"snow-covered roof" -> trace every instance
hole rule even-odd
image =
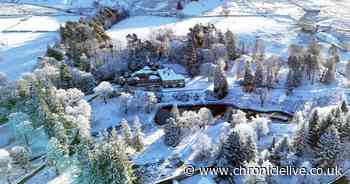
[[[181,80],[185,80],[184,76],[180,75],[181,74],[176,74],[172,69],[165,67],[167,68],[160,69],[159,68],[158,73],[162,81]]]
[[[148,75],[152,74],[156,75],[157,73],[157,71],[153,70],[147,66],[146,66],[140,70],[137,71],[132,74],[132,77],[139,75]]]

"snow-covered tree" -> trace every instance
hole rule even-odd
[[[307,141],[311,148],[314,148],[318,146],[319,139],[320,135],[320,125],[321,119],[319,114],[318,109],[316,109],[312,111],[311,116],[308,122],[308,128]]]
[[[255,159],[256,157],[257,149],[252,129],[249,125],[245,124],[239,124],[241,125],[237,125],[233,132],[230,134],[224,143],[221,150],[220,157],[218,160],[218,164],[219,166],[236,168],[235,167],[243,166],[245,161],[249,162]]]
[[[177,104],[173,104],[172,108],[170,112],[170,117],[174,119],[176,121],[178,121],[180,117],[180,114]]]
[[[96,143],[93,149],[89,152],[87,162],[87,166],[80,169],[87,173],[81,172],[80,178],[86,181],[86,183],[126,184],[134,183],[134,175],[132,167],[132,164],[129,160],[126,151],[126,146],[121,139],[117,136],[116,131],[112,131],[112,135],[110,136],[107,134],[103,136],[102,140]]]
[[[11,159],[10,155],[8,151],[4,149],[0,149],[0,182],[6,183],[7,181],[9,184],[8,175],[9,174],[11,167]]]
[[[194,153],[194,157],[193,160],[197,162],[201,162],[206,161],[211,158],[213,151],[212,142],[210,138],[206,134],[202,133],[200,133],[197,138],[197,142],[192,146],[192,149]]]
[[[307,142],[307,128],[306,123],[303,117],[301,112],[297,112],[294,116],[292,122],[296,124],[297,124],[297,128],[293,134],[291,142],[292,151],[296,153],[296,155],[301,156],[303,155]]]
[[[244,111],[238,110],[236,112],[232,114],[232,117],[231,126],[234,127],[238,124],[244,123],[243,124],[247,123],[246,113],[242,112]]]
[[[103,97],[104,102],[107,103],[107,100],[111,95],[113,91],[112,85],[108,82],[106,81],[101,82],[95,89],[94,87],[94,92],[98,94],[102,99]]]
[[[29,158],[29,154],[26,148],[21,146],[16,146],[10,149],[10,155],[13,161],[17,164],[22,168],[26,170],[30,167],[31,164]]]
[[[257,61],[255,62],[256,64],[256,68],[254,76],[254,86],[257,87],[261,87],[265,86],[266,78],[265,73],[265,69],[263,65],[263,61]]]
[[[125,141],[127,145],[131,145],[133,144],[132,139],[132,135],[131,130],[129,126],[128,121],[126,119],[122,119],[122,122],[121,120],[120,124],[122,128],[122,133],[124,140]]]
[[[120,98],[119,96],[120,102],[120,107],[121,111],[125,112],[123,113],[125,114],[129,113],[128,112],[130,102],[132,98],[132,96],[128,93],[121,93]]]
[[[283,163],[286,163],[287,157],[290,151],[290,145],[289,140],[287,136],[285,136],[277,142],[271,152],[271,160],[274,164],[278,165],[282,165],[283,167]]]
[[[154,92],[147,92],[145,96],[146,96],[146,101],[145,112],[147,113],[151,113],[151,112],[155,107],[158,101],[156,96]]]
[[[246,92],[250,92],[255,88],[254,85],[254,77],[253,73],[250,62],[245,64],[244,72],[243,85],[245,89]]]
[[[215,71],[214,80],[214,92],[215,96],[219,99],[223,99],[228,93],[228,83],[227,78],[223,71],[220,69],[218,67],[216,73]]]
[[[225,44],[226,46],[228,57],[229,60],[234,61],[237,57],[238,55],[236,51],[236,44],[235,40],[236,40],[234,35],[232,31],[228,30],[227,30],[225,34],[226,42]]]
[[[47,153],[47,162],[49,166],[53,166],[56,170],[56,173],[59,174],[65,171],[69,166],[70,165],[69,160],[68,153],[69,155],[69,149],[67,145],[63,144],[60,143],[55,137],[51,138],[48,144]]]
[[[170,117],[167,121],[167,123],[164,128],[164,140],[166,145],[173,147],[177,146],[181,141],[182,135],[182,131],[180,126],[176,121],[174,118]]]
[[[256,61],[262,62],[265,58],[265,46],[262,39],[258,38],[256,38],[255,43],[253,50],[253,60]]]
[[[270,131],[269,126],[270,120],[268,118],[264,117],[259,117],[252,120],[251,125],[255,131],[257,136],[257,138],[259,141],[261,137],[266,136],[269,132]]]
[[[16,141],[19,143],[28,147],[30,146],[32,142],[32,138],[34,129],[31,122],[27,120],[29,120],[29,116],[26,114],[20,112],[18,113],[14,113],[10,114],[9,119],[9,124],[13,133],[14,133]]]
[[[191,38],[187,43],[186,52],[184,56],[184,63],[186,64],[187,68],[188,71],[191,77],[193,77],[199,74],[199,67],[198,62],[197,53],[196,49],[194,45],[194,42]]]
[[[322,168],[332,168],[336,166],[336,163],[338,159],[338,157],[341,152],[340,143],[340,139],[338,133],[338,132],[334,126],[330,126],[325,133],[322,134],[320,138],[320,143],[318,151],[316,152],[316,156],[315,161],[318,166]]]
[[[210,110],[207,108],[202,108],[198,111],[198,115],[200,119],[200,120],[203,125],[204,126],[208,125],[212,123],[214,118],[213,117],[211,110]]]
[[[134,119],[133,124],[134,131],[135,133],[133,139],[133,147],[134,147],[137,152],[138,150],[138,152],[143,150],[144,149],[144,145],[143,134],[141,129],[141,125],[140,120],[138,116],[137,115]]]
[[[73,83],[72,79],[73,79],[72,75],[69,70],[69,66],[66,64],[61,64],[59,70],[59,76],[60,82],[59,84],[60,88],[67,89],[72,87]]]
[[[330,57],[327,59],[326,66],[326,71],[324,75],[323,74],[322,82],[328,84],[332,83],[336,78],[336,58],[334,57]]]

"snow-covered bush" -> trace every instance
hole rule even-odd
[[[107,100],[111,95],[113,91],[112,85],[108,82],[106,81],[102,81],[104,82],[101,82],[98,86],[94,88],[94,92],[100,96],[102,99],[103,97],[104,102],[107,103]]]
[[[30,166],[29,154],[25,147],[20,146],[16,146],[10,149],[10,155],[13,161],[17,164],[22,168],[27,170]]]
[[[270,129],[269,131],[269,126],[270,120],[268,118],[264,117],[259,117],[252,120],[251,125],[255,131],[256,135],[258,140],[260,140],[261,137],[265,136],[269,133]]]
[[[193,160],[196,162],[201,162],[208,161],[212,156],[213,151],[211,138],[207,135],[203,133],[201,133],[197,136],[197,140],[196,142],[192,147],[192,151],[193,149],[194,156]]]

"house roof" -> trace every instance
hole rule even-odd
[[[159,68],[158,73],[162,81],[179,80],[185,80],[184,76],[180,75],[181,74],[176,74],[173,70],[167,67],[166,68],[160,69]]]
[[[140,70],[137,71],[132,74],[132,77],[139,75],[149,75],[154,74],[152,75],[157,75],[157,71],[153,70],[147,66],[146,66]]]

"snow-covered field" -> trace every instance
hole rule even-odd
[[[79,19],[79,16],[65,16],[67,15],[59,16],[52,16],[48,15],[44,16],[35,16],[18,14],[18,15],[10,17],[4,16],[5,17],[0,16],[0,72],[4,72],[7,75],[9,79],[14,80],[18,78],[23,73],[32,71],[37,61],[37,57],[43,56],[48,45],[56,43],[59,40],[57,31],[60,25],[63,25],[67,20],[75,21]],[[33,11],[43,13],[43,8],[37,6],[35,10],[29,8],[29,12]],[[13,7],[8,5],[8,13],[14,13],[10,11]],[[2,14],[7,12],[1,12]],[[18,10],[14,9],[15,12]]]

